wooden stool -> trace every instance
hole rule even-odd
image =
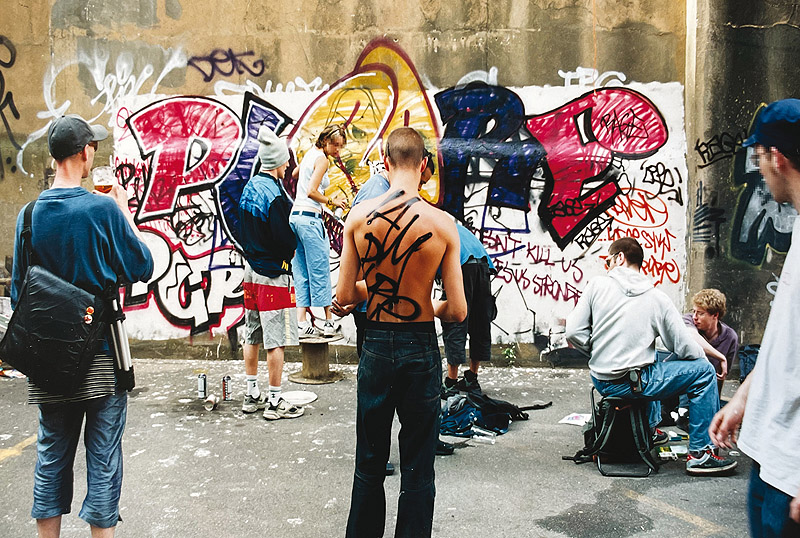
[[[296,383],[305,384],[323,384],[332,383],[344,378],[343,373],[329,370],[329,351],[328,344],[342,339],[342,335],[338,335],[331,337],[318,337],[304,338],[300,339],[300,344],[302,356],[302,368],[300,372],[293,373],[288,376],[289,380]]]

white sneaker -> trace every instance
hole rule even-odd
[[[335,328],[333,324],[332,320],[325,320],[324,324],[323,325],[323,336],[327,337],[331,337],[335,335]]]
[[[263,417],[268,420],[276,420],[284,418],[296,418],[302,416],[304,413],[304,408],[297,406],[291,404],[281,397],[276,405],[268,404],[264,410]]]
[[[303,322],[299,322],[298,324],[299,338],[309,338],[317,336],[319,334],[319,330],[309,321],[305,321]]]
[[[262,393],[258,399],[248,394],[247,393],[244,397],[242,408],[242,412],[248,414],[254,413],[258,410],[264,409],[266,405],[266,396]]]

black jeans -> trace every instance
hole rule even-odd
[[[431,533],[435,496],[434,473],[435,448],[438,437],[440,414],[441,361],[433,322],[392,324],[367,322],[364,344],[358,368],[356,462],[351,504],[346,533],[346,538],[379,538],[384,534],[386,504],[384,491],[385,465],[389,458],[392,421],[396,410],[401,425],[399,436],[401,483],[395,538],[429,537]]]

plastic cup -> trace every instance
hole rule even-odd
[[[211,411],[217,408],[219,404],[220,400],[219,396],[214,394],[210,394],[204,402],[204,407],[206,411]]]
[[[92,179],[94,187],[97,191],[104,193],[109,193],[116,182],[116,178],[114,170],[111,166],[100,166],[102,167],[97,167],[92,170]]]

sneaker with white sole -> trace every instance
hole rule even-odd
[[[332,320],[325,320],[324,324],[323,325],[323,336],[327,337],[331,337],[335,335],[335,328],[333,323]]]
[[[659,446],[667,444],[670,440],[669,435],[665,432],[657,428],[653,429],[652,441],[654,446]]]
[[[723,475],[731,472],[737,467],[738,463],[733,460],[722,458],[714,454],[713,449],[706,449],[699,455],[694,455],[690,451],[686,463],[686,472],[691,475],[704,476]]]
[[[266,399],[263,394],[256,398],[248,394],[245,394],[242,406],[242,412],[248,414],[254,413],[259,410],[264,409],[266,405]]]
[[[298,322],[298,332],[300,338],[312,338],[317,336],[321,333],[310,321]]]
[[[274,420],[286,418],[296,418],[302,416],[304,413],[304,408],[291,404],[281,397],[276,405],[268,404],[264,410],[263,417],[268,420]]]

